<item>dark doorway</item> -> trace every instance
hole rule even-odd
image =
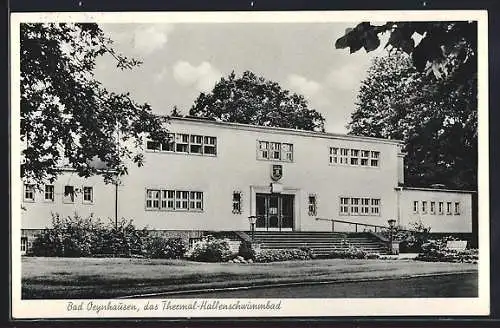
[[[294,195],[271,194],[256,193],[256,213],[257,217],[256,226],[257,230],[280,231],[294,230]]]

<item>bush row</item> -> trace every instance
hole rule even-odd
[[[261,263],[282,261],[299,260],[308,260],[312,258],[310,253],[304,249],[264,249],[260,251],[255,255],[255,262],[259,262]]]
[[[373,253],[369,253],[360,248],[354,246],[350,246],[346,249],[343,249],[336,251],[330,253],[327,257],[327,258],[338,259],[378,259],[380,255]]]
[[[38,256],[80,257],[101,256],[119,256],[123,257],[138,256],[153,258],[180,258],[186,251],[186,246],[181,238],[168,238],[151,236],[147,229],[137,230],[132,221],[123,219],[117,222],[110,222],[106,225],[94,217],[84,218],[77,215],[73,217],[62,217],[53,214],[52,221],[52,228],[43,231],[35,237],[29,255]]]

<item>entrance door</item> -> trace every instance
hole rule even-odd
[[[256,193],[256,216],[257,214],[256,227],[259,230],[278,231],[287,230],[293,230],[294,212],[294,195],[268,194]]]

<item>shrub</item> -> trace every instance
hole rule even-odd
[[[116,224],[110,221],[107,226],[102,224],[100,220],[93,217],[83,218],[77,215],[66,217],[61,217],[57,214],[52,214],[52,227],[43,231],[34,238],[30,255],[39,256],[80,257],[102,255],[125,256],[140,255],[142,252],[142,242],[147,233],[146,229],[138,231],[131,221],[123,219]]]
[[[228,260],[232,255],[229,244],[228,239],[217,239],[210,235],[202,238],[202,240],[197,242],[189,249],[185,255],[189,259],[194,261],[207,262],[222,262]]]
[[[51,256],[78,257],[89,256],[94,253],[94,248],[98,240],[98,232],[102,227],[101,222],[95,219],[91,216],[86,219],[76,215],[73,217],[61,217],[56,214],[52,214],[52,229],[46,229],[36,236],[32,245],[31,254],[35,256]]]
[[[262,262],[260,263],[269,262],[285,261],[296,260],[307,260],[311,259],[310,255],[306,251],[299,249],[264,249],[256,254],[255,258],[255,262]]]
[[[329,258],[340,259],[365,259],[368,257],[368,253],[361,249],[353,246],[349,246],[349,248],[334,251],[328,255]]]
[[[186,253],[187,249],[186,244],[182,238],[167,238],[160,236],[154,236],[145,240],[143,248],[143,254],[147,257],[151,258],[172,259],[177,259],[182,257]]]
[[[451,236],[447,236],[437,240],[430,240],[422,245],[422,250],[415,259],[416,260],[431,262],[462,262],[473,263],[477,262],[478,258],[478,249],[468,249],[461,251],[451,250],[446,248],[447,242],[451,240],[455,240],[457,239]]]
[[[422,245],[428,241],[430,237],[430,227],[425,226],[421,221],[417,221],[409,224],[408,230],[402,226],[398,226],[393,229],[392,233],[393,239],[400,242],[400,253],[419,253],[422,249]],[[388,239],[390,234],[390,230],[384,230],[381,234]]]
[[[98,239],[99,243],[96,246],[95,254],[107,254],[115,256],[124,256],[141,255],[143,252],[143,239],[148,236],[148,232],[145,228],[142,230],[137,230],[132,220],[122,219],[116,223],[110,220],[107,227],[98,231],[99,235]]]
[[[256,254],[255,250],[253,249],[252,244],[250,241],[242,241],[240,244],[238,254],[244,258],[245,259],[250,259],[255,260]]]

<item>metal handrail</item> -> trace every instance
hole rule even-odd
[[[336,231],[335,230],[335,222],[341,223],[354,224],[355,226],[355,232],[358,232],[358,225],[361,226],[370,227],[374,227],[374,232],[376,233],[378,227],[380,230],[385,229],[390,229],[390,227],[388,226],[384,226],[371,224],[342,220],[334,219],[322,218],[316,217],[316,220],[331,221],[332,223],[332,232]],[[406,232],[406,229],[398,229],[401,230],[405,230]]]

